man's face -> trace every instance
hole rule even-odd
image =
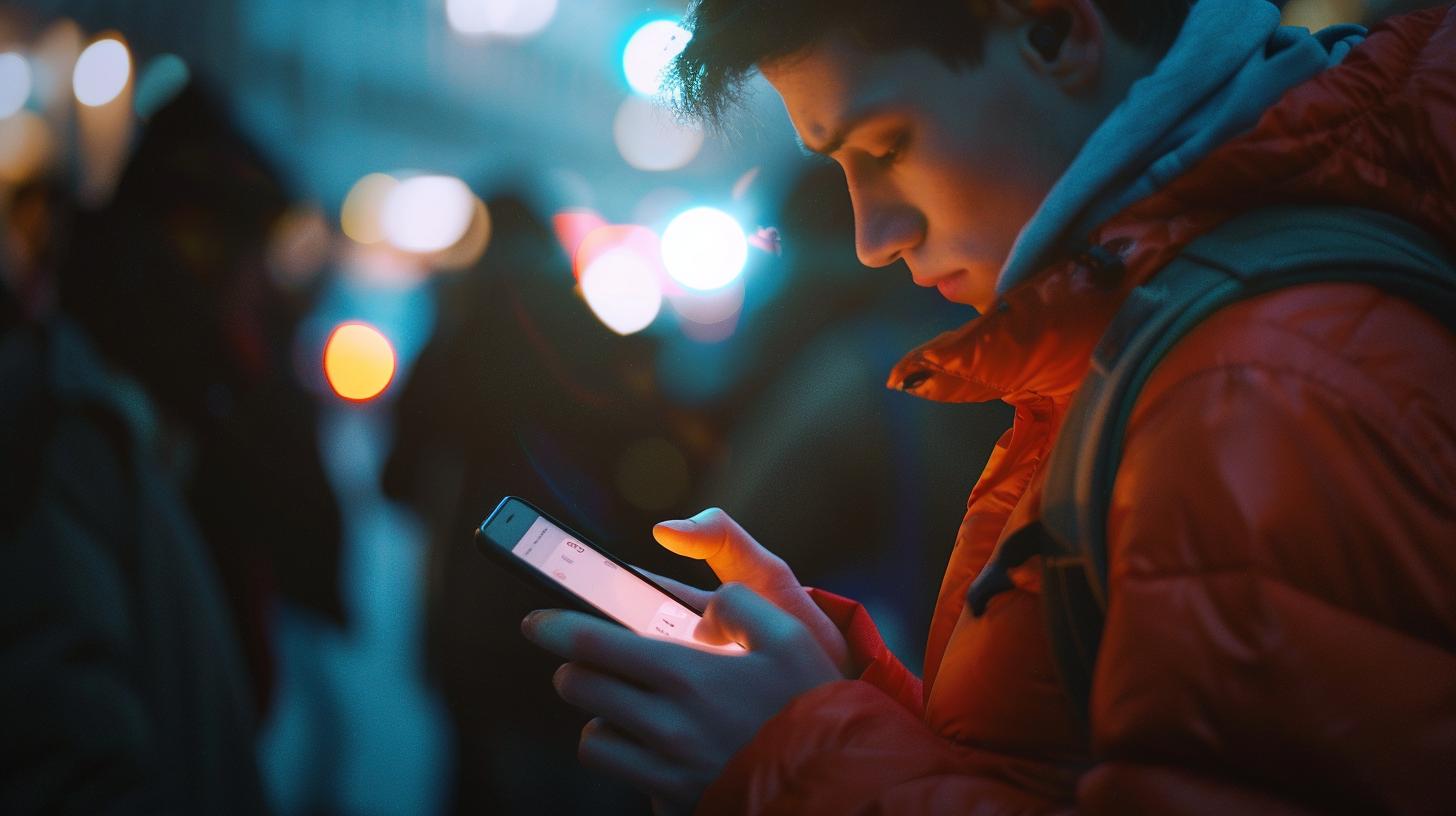
[[[953,69],[923,49],[869,52],[842,35],[831,35],[805,51],[760,67],[764,75],[780,94],[799,137],[807,148],[827,154],[843,168],[855,214],[856,246],[861,263],[877,268],[904,259],[916,284],[936,287],[946,299],[985,310],[993,303],[996,277],[1018,234],[1067,165],[1086,135],[1075,123],[1058,131],[1060,94],[1050,93],[1043,78],[1029,67],[1010,34],[994,30],[987,34],[984,59],[975,66]]]

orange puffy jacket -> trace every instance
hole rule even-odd
[[[894,371],[890,384],[942,401],[1004,400],[1016,407],[1014,425],[1001,439],[973,492],[945,575],[929,635],[923,684],[887,651],[861,607],[824,592],[814,596],[843,629],[865,673],[806,692],[767,723],[704,794],[700,813],[1046,813],[1295,814],[1327,812],[1456,814],[1456,338],[1422,309],[1367,286],[1330,283],[1285,289],[1228,307],[1199,326],[1162,362],[1136,402],[1115,487],[1109,525],[1110,607],[1094,680],[1090,730],[1079,723],[1058,679],[1045,635],[1036,560],[1012,573],[1017,589],[996,596],[979,619],[963,610],[965,592],[999,541],[1037,518],[1044,462],[1096,341],[1129,290],[1152,276],[1193,239],[1241,210],[1291,201],[1381,208],[1421,226],[1456,251],[1456,7],[1408,15],[1379,28],[1339,66],[1292,90],[1248,133],[1225,145],[1164,191],[1118,215],[1092,238],[1124,259],[1126,278],[1107,287],[1075,262],[1052,267],[1008,294],[1005,306],[912,352]]]

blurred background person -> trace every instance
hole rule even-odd
[[[288,375],[288,342],[299,313],[267,279],[263,252],[267,232],[288,206],[288,196],[266,163],[196,85],[183,88],[149,119],[115,184],[100,200],[82,200],[63,172],[42,174],[19,185],[7,203],[7,322],[3,344],[6,483],[3,518],[5,623],[3,701],[7,725],[0,796],[7,811],[167,810],[252,813],[264,808],[253,752],[258,713],[269,701],[274,673],[266,623],[267,605],[279,588],[339,619],[334,570],[339,537],[337,512],[319,463],[313,406]]]

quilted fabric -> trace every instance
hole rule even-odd
[[[1079,723],[1058,681],[1044,632],[1036,560],[1012,573],[1017,588],[994,598],[978,619],[963,610],[965,591],[1001,540],[1037,518],[1044,462],[1102,331],[1130,289],[1152,277],[1191,240],[1241,211],[1279,203],[1349,204],[1381,209],[1420,225],[1456,251],[1456,10],[1449,6],[1398,18],[1377,29],[1342,64],[1291,90],[1248,131],[1162,190],[1098,228],[1092,241],[1122,261],[1122,275],[1073,260],[1053,266],[1007,293],[996,310],[911,352],[893,371],[889,385],[941,402],[1002,399],[1016,407],[1014,425],[1001,439],[974,490],[947,568],[929,636],[922,684],[890,655],[854,603],[816,591],[815,598],[843,627],[866,674],[804,694],[767,724],[702,798],[703,813],[1297,813],[1330,812],[1456,814],[1456,481],[1456,338],[1418,307],[1362,285],[1320,284],[1284,290],[1229,307],[1196,329],[1160,366],[1141,395],[1131,420],[1109,525],[1111,606],[1094,684],[1090,730]]]

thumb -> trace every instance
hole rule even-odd
[[[751,650],[768,650],[793,643],[797,639],[807,640],[807,632],[798,620],[745,585],[738,583],[727,583],[714,592],[694,633],[695,638],[709,644],[739,643]]]
[[[688,519],[661,522],[653,528],[654,537],[665,548],[677,554],[705,561],[722,582],[741,582],[750,584],[761,591],[788,585],[798,585],[788,565],[761,545],[725,512],[717,508],[709,508]]]

